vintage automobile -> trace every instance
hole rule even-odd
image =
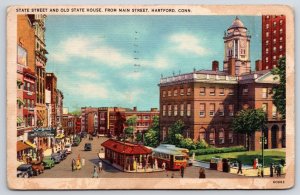
[[[50,169],[55,166],[55,162],[53,158],[50,156],[46,156],[43,158],[43,162],[44,168],[49,168]]]
[[[23,164],[19,166],[18,165],[17,172],[17,177],[28,178],[33,176],[34,174],[32,167],[32,165],[30,164]]]
[[[72,147],[73,146],[78,146],[79,145],[81,140],[80,137],[75,137],[73,141]]]
[[[92,146],[91,143],[85,143],[84,150],[87,151],[91,151],[92,150]]]
[[[53,153],[52,155],[51,153],[51,156],[56,164],[61,162],[62,160],[61,154],[57,153]]]
[[[44,172],[44,166],[42,162],[32,162],[32,169],[35,176],[36,174],[36,176]]]
[[[67,144],[66,143],[65,148],[67,154],[71,154],[72,152],[72,148],[71,144]]]

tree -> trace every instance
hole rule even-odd
[[[247,110],[242,110],[238,112],[236,116],[234,118],[232,123],[232,127],[235,132],[241,133],[246,135],[246,136],[247,142],[246,140],[248,150],[250,150],[250,138],[255,132],[255,131],[263,129],[266,125],[267,121],[265,112],[261,109],[245,109]]]
[[[159,134],[160,136],[159,132],[160,128],[159,130],[159,118],[158,116],[154,116],[152,124],[148,130],[145,134],[144,139],[144,145],[152,147],[157,147],[159,144]]]
[[[81,114],[81,110],[79,109],[80,110],[75,110],[69,113],[76,116],[80,116]]]
[[[281,58],[280,58],[278,62],[278,67],[277,67],[272,70],[272,74],[275,75],[279,76],[274,78],[274,80],[280,79],[279,80],[279,85],[275,85],[272,90],[273,96],[273,102],[274,104],[277,108],[283,119],[285,119],[286,115],[286,58],[285,57]]]
[[[131,117],[126,120],[126,124],[127,126],[124,131],[125,131],[125,135],[131,137],[132,141],[134,136],[134,134],[133,136],[135,129],[137,117],[135,116],[133,116]]]
[[[176,134],[178,134],[182,135],[182,134],[184,130],[184,122],[180,120],[176,121],[170,128],[169,133],[168,131],[167,143],[177,145],[175,144],[179,144],[175,142],[178,140],[176,138]]]

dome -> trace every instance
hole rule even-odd
[[[229,28],[229,29],[234,28],[245,28],[244,25],[241,20],[237,17],[236,17],[232,24]]]

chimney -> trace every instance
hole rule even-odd
[[[219,62],[215,60],[213,61],[212,62],[212,71],[219,71]]]
[[[256,60],[255,63],[255,70],[258,71],[262,70],[262,61],[260,60]]]
[[[235,74],[235,58],[230,58],[228,64],[228,74],[234,76]]]
[[[133,111],[136,112],[137,111],[137,107],[135,107],[137,106],[133,107]]]

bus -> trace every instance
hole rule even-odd
[[[184,169],[187,165],[187,156],[184,149],[183,148],[179,148],[174,145],[166,144],[162,144],[152,150],[152,158],[157,160],[157,163],[159,167],[162,167],[162,164],[165,163],[166,165],[166,167],[164,168],[171,170],[179,170],[183,165]]]

